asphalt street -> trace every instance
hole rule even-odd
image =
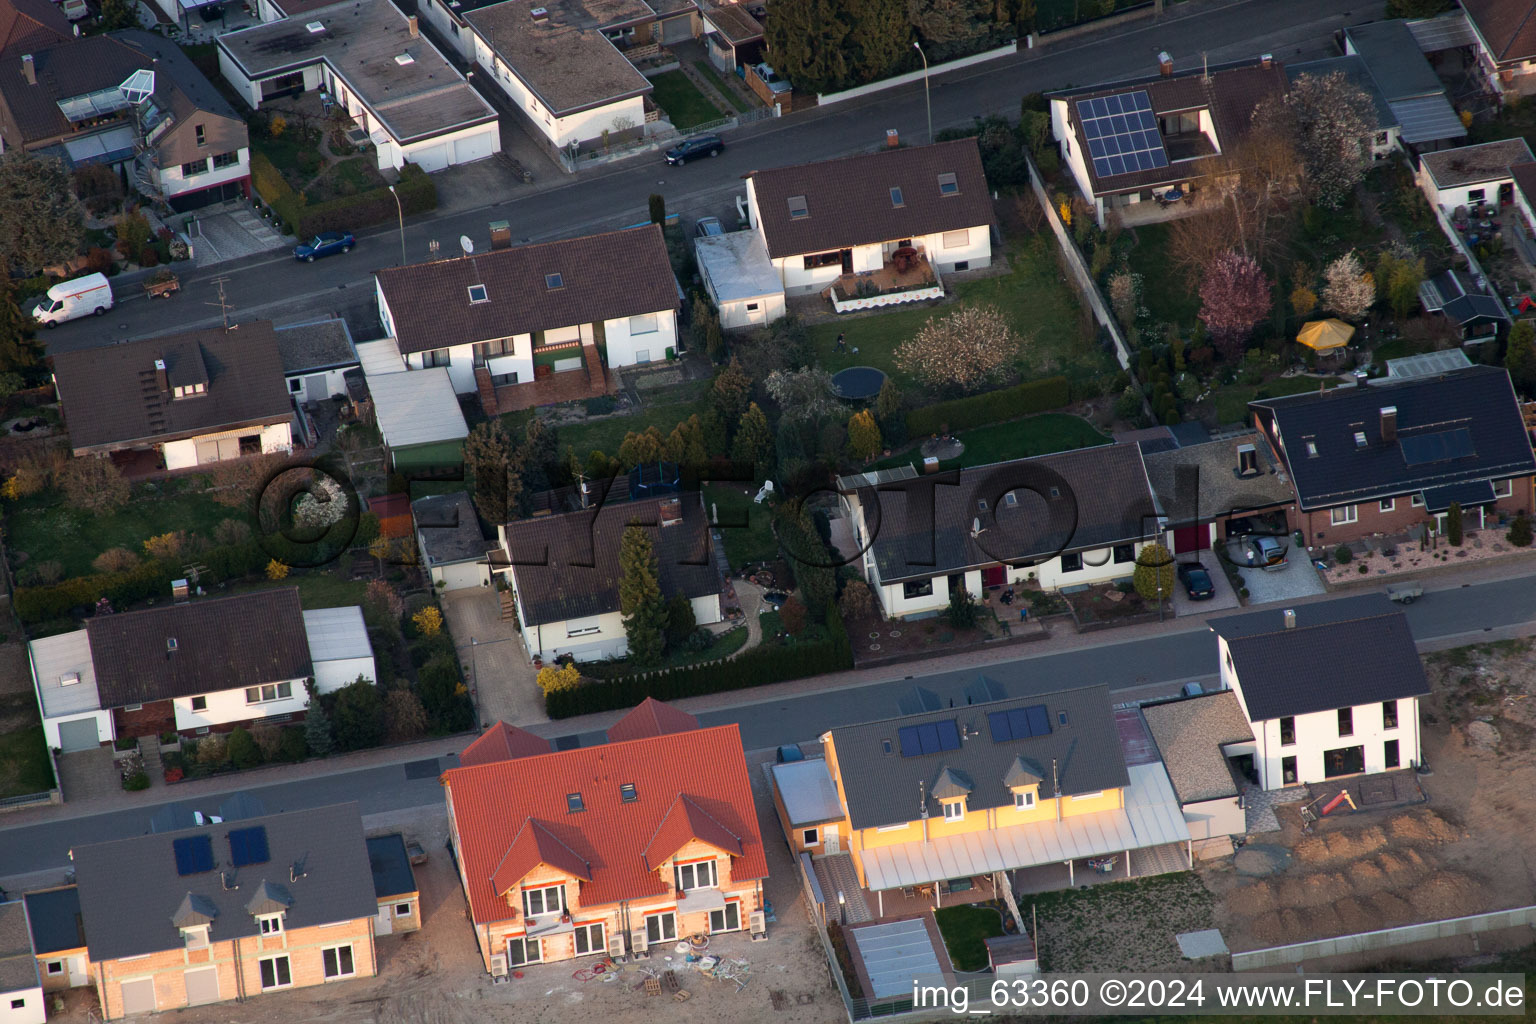
[[[518,241],[540,241],[630,225],[648,218],[648,195],[660,192],[687,220],[713,213],[734,224],[732,197],[743,192],[741,177],[758,168],[825,159],[871,148],[893,127],[908,141],[923,142],[928,130],[923,86],[920,82],[848,102],[758,124],[730,134],[723,156],[669,169],[655,153],[580,174],[555,187],[544,187],[556,174],[551,165],[537,186],[484,196],[484,204],[406,221],[407,252],[425,260],[428,240],[441,240],[445,252],[456,250],[456,237],[467,234],[480,250],[489,245],[488,221],[507,219]],[[1342,0],[1189,0],[1156,18],[1130,24],[1113,34],[1069,41],[933,78],[931,85],[932,121],[935,131],[995,113],[1016,118],[1023,94],[1152,73],[1159,51],[1170,51],[1179,70],[1267,53],[1292,61],[1333,55],[1333,33],[1346,25],[1380,18],[1379,4],[1352,5]],[[73,350],[220,322],[214,278],[223,278],[234,322],[268,318],[285,323],[324,313],[343,313],[356,329],[374,323],[371,270],[399,262],[398,228],[391,224],[361,232],[359,248],[350,255],[301,265],[280,251],[184,274],[183,292],[167,304],[128,294],[109,315],[62,325],[44,335],[50,352]]]
[[[746,750],[764,750],[783,744],[812,741],[827,728],[899,715],[897,700],[917,685],[931,691],[943,702],[965,703],[964,689],[981,671],[1012,697],[1090,683],[1108,683],[1118,700],[1173,694],[1185,681],[1213,682],[1217,666],[1215,636],[1203,626],[1180,628],[1172,623],[1166,636],[1116,643],[1113,639],[1089,648],[1042,656],[1021,656],[978,670],[923,675],[920,662],[909,673],[895,668],[887,681],[772,700],[745,699],[738,705],[699,716],[704,725],[739,722]],[[437,773],[456,764],[455,757],[429,762],[414,761],[248,788],[272,813],[357,800],[364,815],[408,809],[442,802]],[[1535,575],[1430,592],[1420,601],[1403,609],[1420,645],[1477,642],[1484,633],[1529,622],[1536,605]],[[0,829],[0,880],[66,866],[73,845],[145,833],[154,806]],[[559,722],[529,727],[551,739],[567,736]],[[1337,599],[1362,606],[1381,601],[1377,593]],[[212,812],[220,797],[199,800],[197,809]],[[576,736],[581,743],[601,742],[600,732]]]

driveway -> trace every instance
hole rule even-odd
[[[1228,582],[1217,557],[1212,550],[1186,552],[1177,556],[1178,561],[1184,562],[1197,561],[1204,567],[1210,576],[1215,593],[1212,598],[1199,601],[1191,601],[1182,583],[1176,580],[1172,603],[1176,617],[1208,613],[1240,606],[1240,600]]]
[[[1325,593],[1327,588],[1304,550],[1293,547],[1289,550],[1287,563],[1284,569],[1271,571],[1249,568],[1239,569],[1249,592],[1249,605],[1256,605],[1308,597]],[[1229,550],[1234,559],[1241,561],[1244,556],[1239,546],[1234,543]]]
[[[243,257],[289,247],[294,243],[284,237],[272,222],[257,216],[246,202],[230,202],[211,207],[195,216],[185,229],[192,239],[194,264],[198,269]]]
[[[78,802],[122,793],[122,779],[115,764],[113,748],[109,745],[87,750],[61,754],[58,759],[58,781],[64,802]]]
[[[500,721],[521,726],[548,721],[536,680],[536,673],[513,623],[501,618],[498,591],[489,587],[475,587],[443,594],[442,605],[448,626],[478,707],[482,728]]]

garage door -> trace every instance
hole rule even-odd
[[[324,401],[330,399],[330,391],[327,374],[308,375],[305,379],[305,390],[306,400],[312,402]]]
[[[484,131],[470,137],[458,139],[453,142],[454,153],[453,160],[455,164],[464,163],[485,158],[492,155],[495,135],[493,131]]]
[[[440,570],[445,583],[444,590],[451,591],[479,586],[482,578],[480,564],[471,562],[463,564],[444,566]]]
[[[1174,538],[1175,554],[1198,551],[1210,548],[1209,527],[1203,524],[1174,530]]]
[[[186,971],[185,978],[188,1005],[200,1005],[219,1001],[218,967]]]
[[[62,751],[66,753],[94,749],[99,745],[100,740],[97,723],[93,717],[61,723],[59,727],[60,746]]]
[[[448,145],[446,142],[412,151],[405,156],[408,161],[415,164],[426,172],[433,172],[444,169],[448,164]]]
[[[124,1014],[132,1014],[152,1012],[156,1009],[154,982],[151,977],[122,982],[121,989]]]

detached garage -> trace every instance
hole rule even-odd
[[[785,315],[784,286],[769,257],[761,235],[753,231],[740,231],[698,238],[695,243],[698,266],[707,292],[718,309],[722,328],[728,330],[765,325]]]
[[[355,681],[359,676],[377,683],[374,656],[361,608],[353,606],[307,610],[303,611],[303,618],[317,689],[323,693],[334,691]]]
[[[488,544],[481,529],[477,513],[468,494],[456,493],[424,497],[411,504],[418,548],[424,565],[428,568],[433,585],[445,592],[490,585],[490,570],[487,556]]]
[[[402,472],[408,469],[428,471],[462,465],[464,440],[469,431],[446,367],[432,368],[368,377],[376,421],[389,452],[392,467]]]
[[[110,712],[101,708],[89,643],[84,629],[35,640],[28,644],[32,675],[42,717],[47,746],[68,753],[92,749],[116,738]]]

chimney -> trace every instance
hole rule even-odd
[[[1163,77],[1171,77],[1173,73],[1173,59],[1167,51],[1161,51],[1158,56],[1160,72]]]
[[[419,24],[417,15],[409,15],[408,20],[409,37],[413,39],[418,38],[419,34]]]
[[[1365,387],[1368,379],[1368,374],[1362,370],[1356,370],[1353,375],[1356,387]]]
[[[547,20],[549,16],[547,8],[541,6],[530,9],[530,14],[533,20],[537,22],[541,22]]]
[[[658,507],[659,521],[662,528],[681,524],[683,519],[681,502],[679,498],[674,497],[661,502]]]
[[[1242,477],[1257,475],[1259,471],[1256,449],[1255,445],[1251,443],[1237,445],[1237,476]]]
[[[899,133],[897,129],[886,129],[886,144],[888,148],[898,148],[900,144]]]
[[[1283,613],[1284,625],[1284,629],[1294,629],[1296,625],[1296,614],[1294,609],[1285,609]]]
[[[163,359],[156,359],[154,364],[156,384],[159,391],[163,393],[169,391],[168,375],[166,365]]]
[[[1260,61],[1261,68],[1268,70],[1272,68],[1273,64],[1273,55],[1269,53],[1261,54]]]
[[[1395,442],[1397,435],[1397,411],[1394,405],[1380,408],[1380,428],[1382,441],[1386,443]]]
[[[28,85],[36,85],[36,77],[34,60],[32,55],[28,54],[22,56],[22,73],[24,78]]]

